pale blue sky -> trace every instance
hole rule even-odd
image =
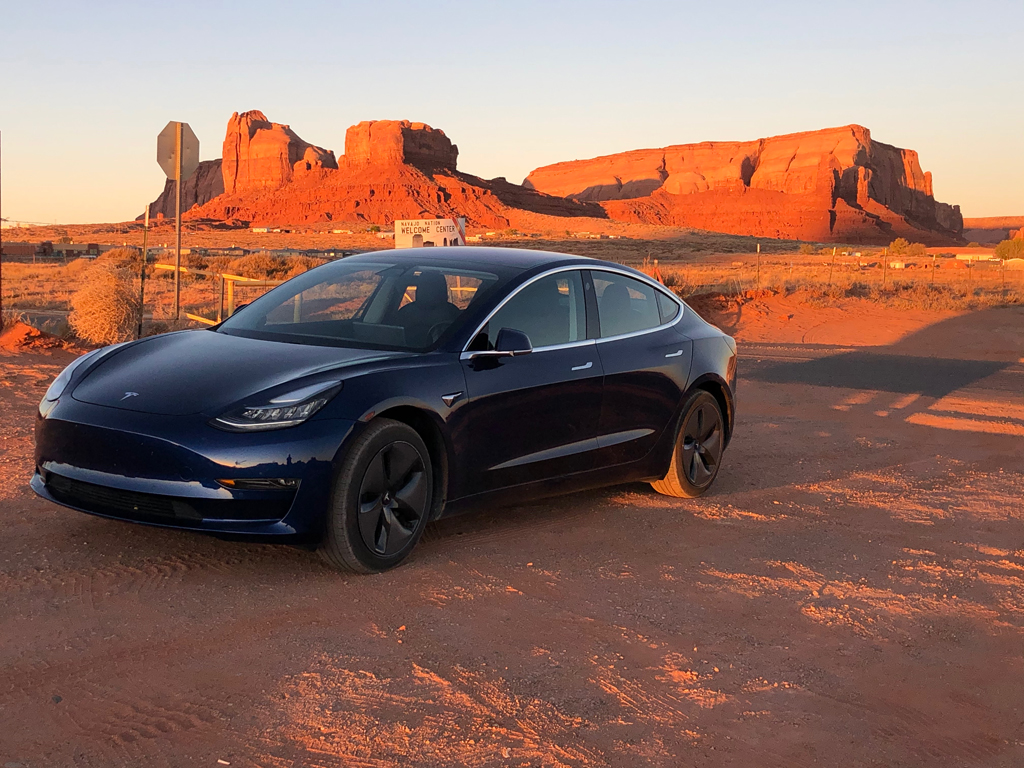
[[[752,2],[563,1],[485,2],[193,2],[0,0],[0,128],[3,134],[3,212],[6,217],[31,221],[90,222],[132,219],[161,189],[164,177],[155,160],[155,135],[171,119],[187,120],[200,138],[203,159],[219,157],[226,122],[232,112],[260,108],[273,121],[290,124],[304,139],[342,153],[346,127],[364,119],[408,118],[440,127],[460,146],[459,168],[486,178],[502,175],[518,183],[533,167],[557,161],[685,142],[744,139],[853,123],[867,125],[878,140],[918,150],[940,200],[961,205],[965,216],[1024,214],[1024,1]]]

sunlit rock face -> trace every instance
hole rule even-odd
[[[292,181],[297,174],[322,169],[337,169],[337,162],[333,152],[305,142],[287,125],[270,122],[262,112],[255,110],[233,114],[229,121],[223,145],[222,169],[224,193],[241,193],[256,190],[271,190],[279,188]]]
[[[650,223],[672,224],[742,234],[815,240],[885,241],[900,235],[938,244],[959,240],[964,226],[958,208],[934,201],[931,174],[922,170],[917,153],[872,140],[870,130],[858,125],[739,142],[707,142],[633,151],[586,160],[563,162],[533,170],[523,185],[548,194],[602,203],[611,217]]]

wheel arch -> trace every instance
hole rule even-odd
[[[439,417],[432,412],[410,405],[397,405],[375,414],[374,418],[385,418],[403,423],[415,430],[423,440],[430,454],[432,465],[433,485],[436,490],[431,506],[430,519],[435,521],[443,511],[447,497],[450,460],[450,451],[441,426]]]
[[[689,396],[695,390],[703,390],[714,396],[719,405],[725,420],[725,448],[730,443],[732,435],[735,417],[735,408],[733,395],[727,382],[714,373],[706,373],[699,377],[690,385],[684,398]]]

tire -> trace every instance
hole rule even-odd
[[[650,483],[656,492],[669,496],[685,498],[694,498],[702,495],[710,488],[718,474],[724,449],[724,420],[719,404],[715,397],[705,390],[695,390],[687,399],[682,410],[683,415],[674,448],[668,473],[660,480]]]
[[[327,515],[325,535],[318,549],[320,557],[334,568],[357,573],[377,573],[394,567],[407,558],[422,535],[430,514],[433,490],[431,461],[426,445],[418,433],[406,424],[388,419],[378,419],[371,422],[352,444],[342,459],[335,478],[331,506]]]

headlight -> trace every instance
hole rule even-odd
[[[329,402],[341,389],[342,383],[338,381],[330,381],[307,386],[275,397],[260,405],[247,405],[229,412],[210,421],[213,426],[230,431],[259,431],[279,429],[297,425],[307,420]]]
[[[100,355],[104,355],[115,348],[122,345],[118,344],[91,351],[81,356],[75,360],[65,368],[51,384],[44,395],[44,401],[54,402],[60,398],[69,384],[74,373],[83,363]]]

